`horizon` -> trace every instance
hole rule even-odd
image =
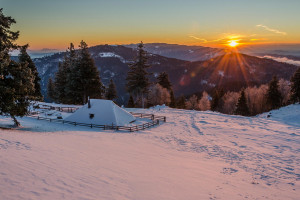
[[[161,2],[157,1],[143,2],[134,0],[128,1],[115,0],[111,2],[91,0],[83,2],[76,0],[71,3],[65,0],[59,1],[43,2],[35,0],[22,1],[18,0],[1,0],[4,14],[12,17],[17,21],[12,30],[20,30],[20,37],[17,42],[22,45],[29,43],[31,50],[50,49],[65,50],[70,42],[77,44],[82,40],[86,41],[89,46],[94,46],[104,44],[114,45],[135,44],[141,41],[145,43],[162,43],[195,46],[202,46],[222,48],[226,47],[230,41],[235,41],[242,47],[249,47],[257,45],[300,44],[300,29],[295,19],[300,17],[298,10],[300,2],[295,0],[285,2],[278,0],[260,2],[259,0],[250,1],[238,1],[230,0],[225,2],[220,0],[210,1],[204,0],[200,1],[190,0],[186,2],[168,0]]]

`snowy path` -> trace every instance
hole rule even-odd
[[[51,123],[27,118],[21,120],[24,127],[19,130],[0,130],[0,199],[123,199],[145,200],[155,199],[297,199],[300,195],[300,105],[284,108],[282,112],[278,111],[270,119],[264,116],[248,118],[244,117],[223,115],[218,113],[189,111],[164,108],[159,110],[153,109],[142,111],[167,116],[167,123],[158,127],[135,133],[103,131],[81,127]],[[9,123],[9,119],[0,117],[0,125]],[[289,110],[289,115],[282,114]],[[294,116],[287,121],[289,116]]]

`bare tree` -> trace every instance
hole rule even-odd
[[[193,95],[193,96],[189,98],[189,99],[186,103],[186,108],[190,110],[199,110],[199,108],[198,97],[195,95]]]
[[[150,88],[148,95],[148,100],[149,104],[154,105],[156,105],[169,104],[171,100],[170,99],[170,94],[166,88],[163,88],[160,84],[156,84]]]

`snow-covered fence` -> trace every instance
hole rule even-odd
[[[77,106],[68,106],[64,105],[64,106],[58,104],[54,104],[54,105],[42,103],[39,103],[35,105],[37,106],[41,109],[50,110],[56,110],[62,112],[74,113],[75,111],[79,109],[79,107]]]
[[[116,126],[112,124],[113,125],[103,125],[93,124],[81,123],[63,120],[61,119],[55,119],[37,116],[29,116],[35,118],[38,120],[45,120],[51,122],[55,122],[77,126],[83,126],[93,128],[99,128],[105,130],[121,130],[128,131],[132,132],[146,129],[160,124],[160,121],[166,122],[166,117],[164,116],[156,116],[152,114],[136,113],[130,113],[132,114],[136,117],[145,118],[151,119],[151,122],[147,122],[139,125],[127,126]]]
[[[166,122],[166,117],[164,116],[157,116],[153,114],[137,113],[129,112],[135,117],[146,118],[150,119],[154,121],[156,120],[160,120]]]

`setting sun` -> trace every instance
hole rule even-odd
[[[228,45],[232,47],[235,47],[239,44],[235,41],[233,40],[228,42],[230,43]]]

